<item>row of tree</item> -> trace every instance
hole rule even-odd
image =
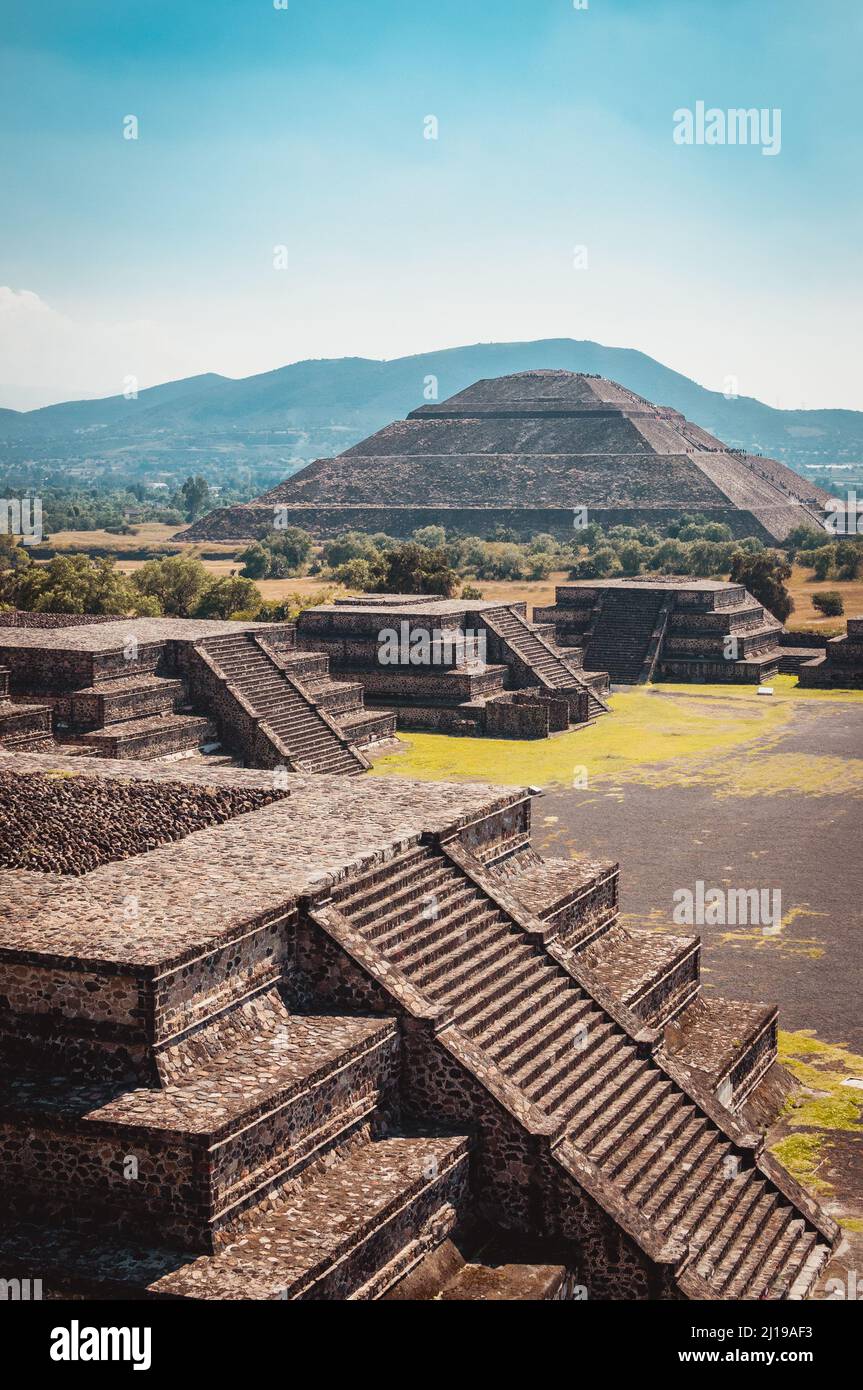
[[[252,614],[261,610],[262,596],[252,581],[237,575],[214,577],[196,555],[184,554],[146,562],[130,576],[121,572],[112,558],[96,558],[84,554],[58,555],[45,564],[34,563],[25,547],[6,535],[0,535],[0,607],[50,613],[193,617],[226,619],[241,613]]]

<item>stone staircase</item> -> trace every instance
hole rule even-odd
[[[269,765],[283,764],[296,771],[354,775],[367,769],[367,760],[340,730],[335,722],[305,691],[299,680],[277,661],[252,632],[244,631],[229,635],[202,639],[194,650],[216,676],[223,689],[209,689],[208,702],[231,740],[245,749],[249,741],[244,725],[251,722],[261,743],[269,746]],[[254,761],[263,765],[260,747],[252,753]]]
[[[585,689],[588,695],[588,717],[593,718],[608,711],[608,706],[598,690],[604,668],[595,668],[593,681],[587,672],[571,664],[556,652],[550,643],[536,631],[534,626],[511,607],[503,606],[497,608],[481,610],[478,616],[505,648],[501,654],[504,660],[515,660],[542,688],[562,694],[574,688]]]
[[[311,919],[397,998],[414,1000],[416,1011],[431,1010],[436,1040],[523,1121],[532,1113],[549,1123],[549,1147],[562,1181],[574,1180],[641,1249],[650,1261],[668,1268],[679,1295],[696,1298],[780,1298],[804,1296],[829,1253],[833,1230],[810,1200],[727,1110],[662,1050],[661,1039],[613,997],[588,967],[546,940],[540,922],[521,914],[505,890],[492,884],[479,862],[450,842],[444,846],[419,844],[335,888],[330,898],[309,907]]]
[[[540,624],[553,623],[559,645],[582,645],[586,662],[604,664],[614,683],[668,680],[760,683],[775,675],[782,661],[782,627],[742,586],[731,582],[672,576],[654,578],[580,581],[556,587],[554,605],[533,609],[534,620]]]
[[[290,673],[301,686],[303,691],[316,706],[330,717],[340,732],[356,747],[394,738],[397,719],[393,711],[381,708],[371,709],[366,707],[364,685],[358,680],[335,680],[329,672],[329,658],[324,654],[293,650],[271,653],[281,669]]]
[[[648,657],[653,637],[659,623],[665,597],[661,591],[648,589],[642,592],[629,588],[621,591],[604,590],[599,600],[599,611],[586,641],[585,660],[592,666],[598,664],[608,671],[612,684],[632,684],[648,679]]]

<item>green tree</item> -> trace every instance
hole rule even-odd
[[[271,554],[270,574],[275,577],[284,577],[300,573],[311,555],[315,539],[306,531],[293,525],[283,529],[275,528],[265,543]]]
[[[644,549],[637,541],[632,540],[624,543],[618,549],[617,554],[623,575],[629,577],[637,575],[641,572],[644,560]]]
[[[608,546],[598,548],[586,557],[576,562],[571,571],[571,577],[575,579],[584,579],[603,578],[612,574],[617,568],[617,557],[613,548]]]
[[[689,559],[687,547],[677,539],[672,538],[664,541],[658,546],[652,557],[652,564],[655,569],[663,573],[674,574],[686,574]]]
[[[15,606],[27,611],[76,614],[156,615],[160,611],[158,606],[142,596],[116,568],[112,558],[93,558],[87,555],[57,555],[45,566],[33,564],[19,571],[19,579],[14,591]]]
[[[429,593],[452,597],[458,589],[458,575],[448,562],[446,553],[443,549],[420,546],[413,542],[406,542],[385,555],[387,569],[385,593]]]
[[[250,579],[238,576],[223,576],[210,583],[202,594],[195,608],[193,616],[203,619],[229,619],[236,613],[257,614],[263,600],[259,589]]]
[[[788,551],[800,560],[800,552],[810,552],[830,543],[831,539],[829,531],[815,527],[810,523],[800,523],[789,532],[783,544]]]
[[[189,521],[193,521],[206,510],[210,499],[210,491],[208,482],[200,475],[188,477],[182,486],[181,491],[183,499],[185,515]]]
[[[837,579],[844,581],[851,581],[858,577],[863,559],[863,549],[857,541],[844,540],[837,543],[835,551],[835,562]]]
[[[34,563],[26,548],[21,544],[16,536],[4,532],[0,534],[0,605],[8,606],[16,602],[16,592],[25,571]]]
[[[356,557],[338,567],[334,574],[338,581],[350,589],[367,593],[383,591],[387,580],[387,565],[381,556],[376,554],[370,558]]]
[[[820,548],[815,552],[813,562],[814,578],[819,581],[823,581],[829,577],[833,570],[835,563],[837,546],[833,545],[828,545]]]
[[[241,575],[253,580],[266,578],[270,572],[271,558],[271,552],[260,543],[256,541],[239,555],[238,559],[241,563]]]
[[[786,587],[786,581],[791,577],[792,567],[786,555],[782,552],[774,550],[765,550],[758,554],[750,555],[739,552],[734,556],[731,568],[731,580],[742,585],[771,613],[783,624],[794,609],[793,601]]]
[[[371,536],[357,531],[348,531],[325,542],[323,548],[323,558],[325,565],[334,570],[354,559],[363,558],[370,560],[379,553]]]
[[[445,528],[439,525],[429,525],[413,530],[412,540],[422,547],[439,549],[445,546],[447,538]]]
[[[133,574],[131,582],[139,594],[155,599],[166,616],[189,617],[194,614],[205,592],[213,582],[211,576],[197,555],[183,554],[149,561]]]
[[[812,595],[813,606],[825,616],[841,616],[844,612],[844,603],[841,594],[837,591],[824,591]]]

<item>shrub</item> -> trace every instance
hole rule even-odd
[[[444,527],[439,525],[428,525],[412,531],[412,540],[421,546],[428,548],[439,549],[446,545],[446,533]]]
[[[458,588],[458,574],[449,565],[445,549],[424,547],[408,541],[383,556],[387,569],[384,592],[393,593],[410,593],[439,594],[446,597],[452,597]]]
[[[805,564],[801,552],[808,553],[818,549],[830,543],[830,535],[826,530],[817,528],[808,523],[802,523],[791,529],[785,540],[784,547],[796,556],[798,563]]]
[[[268,575],[271,561],[271,554],[260,542],[255,542],[237,556],[241,564],[241,575],[251,579],[262,579]]]
[[[819,549],[815,554],[813,566],[815,580],[822,581],[827,579],[833,571],[836,557],[836,545],[827,545]]]
[[[623,576],[634,576],[640,574],[644,560],[644,549],[637,541],[633,540],[621,544],[617,553]]]
[[[841,594],[837,591],[826,591],[811,595],[813,606],[824,615],[830,617],[841,616],[844,612],[844,603]]]
[[[371,557],[356,557],[341,565],[334,572],[335,578],[349,589],[356,589],[365,592],[376,592],[383,591],[386,582],[387,568],[383,558],[375,551]]]
[[[836,575],[838,579],[848,581],[856,579],[859,575],[863,558],[863,550],[856,541],[844,540],[836,544],[835,557]]]
[[[198,556],[193,554],[184,554],[147,562],[131,576],[131,584],[138,593],[156,600],[165,616],[190,617],[196,610],[205,592],[212,584],[212,578]]]

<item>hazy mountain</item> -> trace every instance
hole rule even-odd
[[[304,361],[240,380],[207,374],[149,388],[130,401],[121,396],[58,404],[26,412],[0,410],[0,442],[6,446],[48,448],[54,458],[106,446],[131,460],[174,437],[206,447],[207,442],[244,436],[260,447],[273,432],[309,432],[302,455],[336,452],[423,403],[427,377],[437,377],[437,395],[441,400],[479,379],[542,367],[597,373],[619,382],[656,403],[673,406],[727,443],[778,457],[791,464],[863,460],[863,412],[837,409],[780,411],[747,396],[731,400],[699,385],[641,352],[567,338],[521,343],[479,344],[385,361],[356,358]]]

